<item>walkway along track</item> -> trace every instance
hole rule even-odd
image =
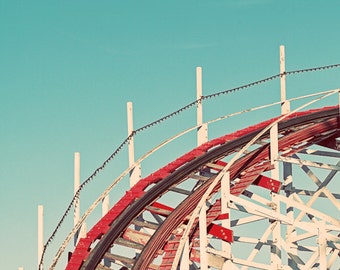
[[[181,235],[181,229],[200,199],[216,175],[225,165],[224,159],[238,151],[263,129],[278,118],[275,118],[221,137],[210,141],[196,148],[145,178],[141,180],[125,194],[97,224],[87,233],[86,238],[81,238],[68,263],[66,269],[110,269],[108,264],[103,266],[103,259],[114,262],[132,269],[170,269],[173,259],[171,244],[175,247]],[[313,144],[320,144],[335,148],[335,140],[339,135],[339,107],[335,106],[292,114],[278,125],[279,133],[279,152],[284,151],[284,156],[290,156],[303,149]],[[274,192],[279,192],[281,183],[275,180],[264,177],[262,173],[271,169],[269,154],[269,134],[265,133],[256,143],[257,147],[244,155],[235,162],[230,169],[231,193],[236,196],[240,195],[252,184],[262,186]],[[223,237],[212,229],[216,226],[213,222],[221,214],[219,200],[208,209],[207,220],[208,233],[228,242],[232,242],[232,231],[217,225],[219,230],[228,235]],[[178,197],[183,196],[182,201],[175,207],[167,206],[160,202],[163,196],[171,193]],[[132,252],[123,254],[116,254],[119,246],[130,248]],[[187,181],[194,182],[191,189],[185,189],[180,185]],[[197,238],[198,229],[197,222],[191,233],[192,239]],[[193,240],[191,259],[196,260]],[[147,233],[135,230],[135,226],[142,227]],[[148,216],[154,217],[157,222],[148,221]],[[218,192],[220,186],[217,186],[213,193]],[[135,251],[139,249],[137,257]]]

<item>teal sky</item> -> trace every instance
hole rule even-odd
[[[321,66],[340,63],[340,27],[339,16],[340,4],[339,0],[323,1],[226,0],[120,1],[38,1],[0,0],[0,209],[1,269],[37,269],[37,206],[42,203],[45,208],[45,238],[50,234],[72,197],[73,189],[73,153],[78,150],[82,156],[82,179],[84,179],[109,156],[126,136],[126,101],[134,102],[134,127],[139,127],[157,119],[195,100],[195,66],[203,66],[203,90],[205,95],[235,87],[279,73],[279,45],[285,45],[287,70]],[[310,76],[310,84],[295,83],[296,89],[288,92],[288,96],[296,96],[304,93],[338,88],[340,84],[339,76],[333,71]],[[238,96],[236,103],[229,105],[236,110],[238,105],[247,102],[247,94]],[[274,96],[279,94],[268,93],[263,96],[257,95],[259,103],[264,96]]]

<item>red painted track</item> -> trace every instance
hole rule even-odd
[[[278,118],[275,118],[264,122],[212,140],[194,149],[145,178],[141,180],[125,194],[97,224],[80,240],[73,253],[66,268],[70,270],[79,269],[109,269],[100,264],[105,257],[113,261],[119,261],[133,269],[170,269],[176,248],[179,242],[181,235],[180,227],[184,224],[211,183],[219,170],[226,164],[221,160],[234,153],[249,142],[253,137]],[[279,151],[285,151],[285,156],[289,156],[313,144],[320,144],[335,147],[335,138],[339,136],[339,108],[336,106],[302,112],[293,114],[279,124]],[[240,195],[253,183],[278,193],[281,183],[262,175],[263,172],[270,170],[268,132],[259,139],[257,147],[237,160],[230,169],[231,180],[240,179],[232,183],[231,194]],[[197,181],[197,187],[190,191],[180,204],[174,209],[159,202],[160,198],[170,190],[179,190],[179,184],[192,177],[202,179]],[[232,241],[232,232],[222,227],[216,231],[216,225],[212,222],[221,216],[220,201],[216,201],[209,209],[207,217],[208,232],[225,241]],[[144,223],[146,227],[151,227],[154,232],[148,235],[143,235],[132,229],[132,225],[136,223],[136,219],[146,212],[163,216],[162,222],[157,225]],[[124,241],[129,242],[128,246],[132,248],[141,249],[138,258],[129,258],[123,255],[110,253],[111,246],[124,246]],[[198,233],[197,220],[190,235],[194,247]],[[198,258],[193,248],[190,259],[197,262]],[[226,236],[222,236],[217,231],[225,231]],[[154,258],[161,258],[159,263],[154,263]],[[203,180],[204,172],[208,172],[208,176]],[[220,186],[213,191],[217,192]]]

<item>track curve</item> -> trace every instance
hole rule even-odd
[[[181,233],[180,227],[186,226],[186,217],[190,215],[203,194],[207,189],[217,174],[226,164],[223,159],[235,153],[246,144],[264,128],[279,118],[274,118],[261,123],[212,140],[196,148],[145,178],[141,180],[127,192],[125,196],[87,233],[86,238],[80,239],[65,269],[111,269],[102,264],[103,259],[120,262],[120,264],[132,269],[170,269],[172,254],[170,245],[178,243]],[[290,156],[312,144],[333,145],[339,134],[339,107],[329,107],[292,114],[286,119],[278,124],[279,137],[279,151],[284,151],[284,156]],[[231,187],[231,193],[237,196],[241,194],[252,184],[259,184],[263,172],[271,170],[268,138],[270,133],[265,133],[256,143],[256,147],[237,160],[230,169]],[[170,192],[180,193],[186,195],[175,208],[162,204],[161,198]],[[213,223],[221,213],[219,201],[217,201],[208,209],[207,228]],[[116,246],[124,246],[134,250],[138,249],[138,256],[123,256],[111,253],[110,249]],[[160,221],[156,224],[149,222],[142,218],[147,215],[155,215]],[[277,193],[280,188],[280,182],[273,181],[270,190]],[[135,226],[143,227],[152,231],[147,234],[143,234],[134,229]],[[191,189],[184,189],[180,186],[187,181],[193,182],[194,178],[194,183]],[[192,239],[198,232],[197,221],[191,232]],[[214,193],[218,192],[220,186],[216,186]],[[153,262],[158,257],[161,262]],[[223,239],[227,241],[232,241],[232,239]]]

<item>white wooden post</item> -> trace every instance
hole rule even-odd
[[[283,173],[284,185],[283,185],[286,196],[288,198],[293,201],[294,191],[293,179],[292,170],[292,164],[290,163],[284,162],[283,165]],[[296,235],[296,230],[295,230],[293,225],[287,225],[286,240],[287,249],[289,253],[293,255],[297,255],[297,247],[292,240]],[[290,205],[286,204],[286,214],[289,219],[294,220],[294,207]],[[288,256],[288,266],[292,269],[298,268],[297,267],[296,262]]]
[[[43,218],[44,214],[43,211],[43,207],[42,205],[38,205],[38,264],[39,266],[42,257],[43,249],[44,246],[43,241],[44,241],[43,238]],[[43,270],[43,263],[39,268],[39,270]]]
[[[203,118],[202,97],[202,68],[197,66],[196,71],[196,81],[197,109],[197,127],[198,125],[197,134],[197,144],[198,146],[208,141],[208,130],[207,123],[203,124]]]
[[[204,204],[201,209],[199,215],[199,230],[200,240],[199,238],[200,246],[200,269],[205,270],[207,270],[208,269],[207,252],[206,250],[208,242],[207,237],[207,228],[206,223],[207,225],[206,216],[206,204]]]
[[[273,169],[271,171],[271,178],[277,180],[279,180],[279,169],[278,165],[279,165],[277,160],[278,156],[278,126],[276,123],[270,130],[270,158],[271,164],[273,167]]]
[[[280,76],[281,96],[281,114],[284,115],[290,112],[290,102],[286,100],[286,76],[285,71],[286,73],[285,64],[285,48],[282,44],[280,47],[280,70],[281,78]],[[283,165],[283,175],[285,192],[287,197],[292,197],[293,188],[292,175],[292,164],[284,162]],[[296,247],[289,239],[295,235],[296,235],[296,231],[292,231],[291,233],[286,235],[286,239],[288,242],[288,250],[292,255],[296,255],[297,251]],[[286,212],[288,217],[293,218],[294,216],[294,212],[293,207],[287,207]],[[292,266],[296,263],[288,257],[288,265],[294,267]],[[292,226],[287,226],[290,227]]]
[[[127,105],[127,110],[128,130],[128,136],[131,136],[128,143],[129,164],[129,166],[133,166],[135,162],[134,157],[134,145],[133,126],[133,111],[132,102],[128,102]],[[130,187],[131,187],[138,182],[138,181],[141,177],[141,171],[140,166],[138,163],[130,172]]]
[[[230,229],[231,227],[230,218],[230,210],[229,206],[230,196],[230,173],[226,172],[223,176],[221,180],[221,214],[228,214],[228,219],[223,219],[222,222],[222,227],[224,227]],[[224,254],[227,259],[224,263],[221,270],[225,270],[232,269],[231,252],[231,244],[227,242],[223,241],[222,242],[222,253]]]
[[[286,76],[285,71],[286,73],[285,66],[285,48],[282,44],[280,47],[280,71],[281,77],[280,75],[281,94],[281,113],[282,115],[286,114],[290,112],[290,105],[289,101],[286,100]]]
[[[80,153],[75,151],[74,156],[74,194],[75,196],[78,190],[79,190],[80,184]],[[74,226],[79,222],[80,218],[80,195],[79,193],[77,198],[75,198],[74,207]],[[84,222],[83,224],[79,230],[75,233],[74,238],[74,245],[76,246],[79,240],[79,238],[84,237],[86,234],[86,225]]]
[[[105,214],[109,211],[110,207],[109,199],[109,195],[107,195],[102,201],[102,216],[107,215]]]
[[[189,239],[187,239],[184,246],[182,255],[180,265],[180,269],[183,270],[189,270],[190,254]]]
[[[80,186],[80,154],[79,152],[75,152],[74,155],[74,196],[78,190]],[[75,198],[74,207],[74,226],[78,223],[80,216],[80,201],[79,194],[78,193],[78,197]],[[79,230],[75,233],[74,238],[74,245],[76,245],[78,241],[79,234]]]
[[[330,268],[327,268],[327,253],[326,255],[327,242],[325,225],[325,221],[321,220],[322,221],[318,222],[319,227],[318,230],[318,243],[319,261],[319,269],[322,270],[326,270]]]
[[[271,251],[271,259],[272,269],[280,269],[282,263],[281,258],[281,230],[279,221],[272,221],[277,224],[274,226],[272,234],[273,234],[272,240]],[[271,178],[279,181],[279,165],[277,160],[278,156],[278,126],[276,123],[270,130],[270,155],[271,165],[274,167],[271,171]],[[275,194],[276,193],[272,193],[272,207],[275,212],[280,213],[280,204],[279,200]]]

